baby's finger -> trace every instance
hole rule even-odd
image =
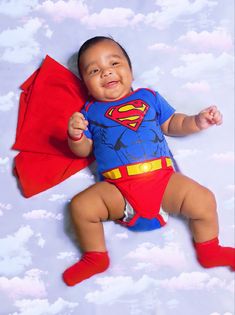
[[[214,113],[218,110],[216,105],[213,105],[209,106],[206,110],[210,112],[210,113]]]
[[[72,125],[71,125],[74,129],[78,129],[85,130],[87,129],[88,122],[84,120],[79,120],[81,121],[76,121],[72,122]]]
[[[70,116],[69,123],[74,125],[75,127],[75,124],[85,123],[86,124],[88,123],[83,114],[81,113],[75,112],[77,113],[74,113],[71,117]]]
[[[205,110],[200,113],[200,114],[202,118],[202,119],[206,119],[206,120],[211,122],[213,119],[213,115],[209,110]]]
[[[213,119],[216,124],[217,125],[221,125],[223,121],[223,117],[221,113],[218,111],[214,114],[214,115]]]
[[[74,115],[71,116],[71,119],[78,119],[76,118],[80,119],[81,118],[85,120],[85,119],[84,115],[80,112],[76,112],[72,114]]]

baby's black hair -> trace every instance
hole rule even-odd
[[[83,53],[89,48],[97,43],[101,42],[105,40],[109,40],[112,41],[118,45],[122,51],[127,60],[129,66],[132,71],[132,66],[131,61],[125,49],[116,41],[111,37],[101,36],[96,36],[94,37],[89,39],[83,43],[78,52],[77,65],[79,74],[82,79],[79,63],[80,63],[80,59]]]

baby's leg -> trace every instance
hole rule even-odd
[[[218,223],[215,198],[212,192],[191,179],[178,173],[174,173],[170,179],[164,194],[162,204],[163,209],[167,212],[177,214],[181,214],[189,219],[189,221],[199,262],[205,267],[225,266],[229,266],[235,269],[235,248],[223,247],[218,244]]]
[[[108,268],[109,262],[108,254],[106,250],[103,227],[102,221],[120,219],[124,214],[125,202],[119,190],[113,185],[106,182],[102,182],[94,185],[83,191],[74,197],[71,202],[71,214],[80,246],[84,253],[80,261],[65,271],[63,275],[63,279],[67,285],[74,285],[88,278],[97,273],[102,272]]]
[[[168,184],[164,194],[162,203],[163,209],[167,212],[177,214],[181,214],[189,219],[189,223],[191,228],[193,237],[196,242],[204,242],[212,239],[218,236],[218,224],[216,208],[216,202],[213,194],[206,188],[202,186],[193,180],[183,175],[178,173],[174,173],[171,177]]]

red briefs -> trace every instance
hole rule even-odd
[[[143,163],[139,163],[130,165],[122,166],[117,169],[111,170],[103,174],[106,181],[115,185],[121,192],[123,196],[128,202],[134,210],[135,214],[127,223],[125,220],[119,220],[120,223],[134,230],[150,230],[158,228],[166,224],[168,215],[161,209],[161,205],[164,192],[168,182],[171,176],[174,172],[170,158],[162,158],[156,160],[146,161]],[[160,168],[151,171],[151,163],[160,163]],[[118,169],[118,178],[106,178],[109,177],[116,177],[111,174],[114,170],[116,175]],[[137,170],[142,168],[141,173]]]

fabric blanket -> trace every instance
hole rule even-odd
[[[69,149],[67,143],[67,126],[69,117],[76,111],[80,111],[87,98],[87,93],[81,82],[73,73],[50,57],[46,56],[40,68],[33,73],[21,86],[22,91],[20,97],[18,119],[15,142],[12,148],[21,152],[14,158],[14,173],[18,179],[22,192],[25,197],[30,197],[56,185],[90,164],[94,159],[93,157],[87,158],[77,158]]]

